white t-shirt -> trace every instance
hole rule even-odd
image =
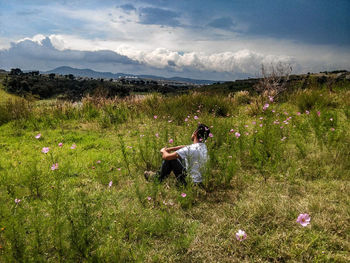
[[[202,177],[201,173],[205,167],[205,165],[208,159],[207,148],[205,143],[196,143],[184,147],[176,151],[180,157],[184,160],[185,160],[186,170],[188,174],[192,177],[193,181],[193,182],[197,183],[202,182]]]

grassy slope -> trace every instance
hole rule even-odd
[[[134,117],[125,122],[103,130],[96,119],[66,120],[44,117],[24,122],[11,122],[0,127],[0,207],[1,211],[0,220],[0,257],[4,262],[18,260],[73,261],[103,258],[108,262],[131,261],[163,262],[168,261],[197,262],[274,261],[330,261],[345,262],[350,259],[349,227],[350,223],[349,172],[347,166],[341,166],[342,159],[337,159],[337,152],[345,151],[338,147],[349,142],[349,123],[343,112],[348,105],[341,103],[335,108],[323,107],[321,113],[323,123],[327,121],[326,115],[337,119],[335,134],[342,137],[343,143],[328,145],[333,135],[326,126],[326,144],[317,139],[317,132],[324,127],[309,128],[317,124],[316,109],[309,115],[296,116],[297,108],[293,102],[273,105],[280,117],[272,116],[284,121],[283,112],[288,111],[293,118],[284,135],[288,136],[282,146],[277,169],[273,167],[265,181],[261,175],[261,171],[245,159],[244,154],[254,140],[268,131],[252,124],[253,120],[260,123],[258,117],[248,117],[245,105],[235,109],[233,118],[216,117],[203,113],[198,114],[203,122],[214,126],[212,130],[214,137],[208,143],[208,147],[214,151],[221,166],[212,169],[213,178],[220,176],[220,168],[228,176],[233,173],[231,183],[226,185],[218,183],[208,192],[197,189],[176,189],[173,178],[161,186],[143,182],[142,172],[148,167],[157,167],[160,163],[157,150],[171,138],[178,144],[190,143],[188,139],[196,123],[193,119],[189,122],[168,122],[167,114],[162,115],[156,120],[150,118],[154,113]],[[242,134],[240,139],[227,136],[229,128],[244,130],[243,124],[248,124],[249,137]],[[310,213],[311,224],[304,228],[294,222],[300,213]],[[247,241],[239,242],[234,238],[238,229],[244,229],[248,235]],[[59,169],[54,172],[49,169],[54,162],[59,163]],[[50,147],[50,152],[46,155],[40,152],[43,147]],[[38,141],[33,137],[39,132],[43,135]],[[22,200],[18,206],[14,204],[15,197]],[[75,150],[69,149],[73,142],[78,146]],[[280,131],[271,127],[277,137]],[[344,97],[344,93],[339,92],[337,99]],[[186,199],[179,196],[183,192],[187,193]],[[107,187],[110,181],[114,181],[112,188]],[[155,138],[154,133],[160,133],[160,139]],[[58,142],[63,142],[63,148],[58,147]],[[238,141],[242,140],[242,151]],[[234,159],[237,164],[231,167]]]

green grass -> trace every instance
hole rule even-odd
[[[108,100],[86,99],[81,106],[53,101],[30,103],[25,113],[13,116],[0,126],[0,262],[251,262],[348,262],[350,258],[350,183],[350,132],[348,93],[345,88],[330,95],[325,90],[294,93],[280,103],[272,103],[266,112],[245,103],[253,98],[246,94],[244,100],[203,93],[197,93],[168,97],[153,94],[141,100]],[[193,119],[196,114],[203,123],[210,125],[214,137],[207,140],[210,159],[204,182],[205,190],[195,187],[177,188],[173,177],[160,185],[144,181],[143,170],[157,169],[161,162],[159,151],[172,138],[175,144],[190,144],[190,136],[198,121]],[[311,217],[311,224],[304,228],[295,221],[300,213],[308,213]],[[240,243],[234,234],[240,229],[246,231],[248,238]],[[41,152],[42,147],[51,147],[47,155]],[[51,166],[58,162],[58,170],[51,171]],[[242,135],[237,139],[231,129]],[[38,133],[43,134],[38,141],[34,136]],[[16,198],[21,200],[19,204],[14,203]],[[188,195],[184,198],[180,196],[183,192]],[[69,148],[75,143],[76,149]],[[184,121],[189,114],[189,121]],[[289,116],[288,124],[284,123]]]

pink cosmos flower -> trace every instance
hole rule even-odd
[[[232,129],[231,128],[230,133],[233,133],[234,131],[234,129]]]
[[[60,147],[64,146],[63,145],[63,143],[61,142],[57,145]]]
[[[169,139],[169,143],[172,144],[173,143],[173,139]]]
[[[267,103],[263,106],[263,110],[266,110],[269,106],[269,104]]]
[[[247,125],[243,125],[247,128],[250,126]]]
[[[256,121],[252,121],[252,124],[255,125],[256,123]]]
[[[77,145],[76,147],[76,144],[71,144],[73,145],[69,148],[72,149],[76,149]]]
[[[307,110],[304,112],[307,114],[311,113]]]
[[[95,166],[90,167],[93,169],[95,169]]]
[[[181,193],[181,195],[184,199],[187,195],[186,193]]]
[[[272,102],[274,101],[274,98],[271,96],[269,96],[269,101]]]
[[[288,112],[284,112],[285,115],[288,115]]]
[[[212,139],[213,135],[212,133],[211,133],[209,133],[209,137],[211,137]]]
[[[101,160],[97,160],[97,163],[100,164],[101,162]]]
[[[59,169],[58,168],[58,163],[56,163],[52,165],[51,168],[52,171],[55,170]]]
[[[298,117],[300,115],[302,114],[299,112],[297,112]]]
[[[250,134],[247,132],[245,132],[245,135],[248,136]]]
[[[238,138],[242,135],[238,132],[235,133],[236,138]]]
[[[42,153],[46,153],[45,154],[49,152],[49,147],[43,147],[42,149]]]
[[[280,121],[276,120],[272,123],[275,124],[279,124],[279,122]]]
[[[272,113],[275,113],[275,110],[271,110]]]
[[[333,128],[330,128],[331,131],[335,131],[335,128],[331,127]]]
[[[121,171],[121,168],[117,168],[118,171]]]
[[[196,120],[200,118],[198,116],[194,116],[195,121]]]
[[[156,115],[154,115],[154,119],[157,119],[159,117]]]
[[[198,140],[201,142],[204,140],[201,138]]]
[[[147,198],[148,202],[149,201],[152,199],[149,195]]]
[[[236,239],[241,242],[242,241],[246,239],[247,237],[247,236],[246,232],[242,230],[238,230],[238,232],[236,234]]]
[[[17,199],[17,198],[14,200],[16,204],[19,204],[21,201],[21,199]]]
[[[159,134],[157,133],[154,135],[158,138],[159,138]]]
[[[172,121],[173,120],[168,120],[168,123],[171,123]]]
[[[320,114],[320,111],[317,111],[317,115],[320,116],[321,112]]]
[[[42,136],[41,135],[40,133],[36,135],[35,138],[38,139]]]
[[[113,183],[111,180],[108,185],[109,188],[112,187]]]
[[[198,113],[200,113],[200,110],[195,111]]]
[[[310,222],[311,218],[310,217],[307,213],[303,214],[300,214],[297,219],[296,222],[301,224],[303,227],[307,226]]]
[[[330,121],[333,121],[333,118],[330,118]]]
[[[263,120],[263,117],[258,118],[261,120]]]
[[[259,124],[260,127],[264,126],[262,125],[264,124]]]
[[[188,120],[188,118],[184,118],[186,119],[183,121],[187,122]]]

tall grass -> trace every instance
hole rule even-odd
[[[80,103],[60,102],[29,104],[27,108],[19,107],[18,112],[7,119],[0,128],[0,262],[160,262],[173,261],[196,262],[233,262],[237,261],[264,262],[310,261],[321,262],[345,262],[350,259],[348,233],[350,224],[348,200],[350,167],[349,106],[343,98],[347,91],[340,90],[330,94],[323,90],[306,90],[293,93],[288,101],[270,103],[267,109],[261,109],[265,98],[244,94],[229,96],[195,93],[167,97],[154,94],[141,99],[132,98],[109,100],[98,98],[86,98]],[[199,122],[207,124],[214,136],[206,141],[209,152],[209,160],[204,176],[204,188],[194,186],[178,187],[173,176],[163,184],[147,183],[143,177],[144,170],[157,170],[161,162],[159,149],[165,146],[191,144],[190,137]],[[312,217],[310,226],[302,227],[295,222],[299,213],[309,213]],[[240,243],[234,238],[238,229],[246,230],[248,238]],[[51,147],[47,154],[41,152],[43,147]],[[4,112],[12,112],[13,108],[5,106]],[[58,170],[50,169],[57,162]],[[34,138],[40,132],[41,138]]]

